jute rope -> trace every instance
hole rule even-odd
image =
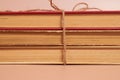
[[[66,27],[64,26],[65,22],[65,13],[66,12],[62,11],[61,23],[62,31],[63,29],[62,42],[63,46],[62,55],[62,60],[64,64],[65,66],[67,62],[66,55],[67,50],[66,37]]]
[[[88,4],[84,2],[80,2],[82,3],[78,3],[73,7],[72,11],[75,11],[75,10],[78,6],[82,5],[86,6],[77,10],[76,11],[84,11],[91,10],[95,9],[93,10],[103,11],[101,9],[97,8],[90,8]]]
[[[63,31],[62,40],[63,47],[62,54],[62,60],[65,66],[67,63],[66,55],[67,51],[66,37],[66,29],[64,25],[65,23],[65,14],[64,10],[62,10],[55,5],[52,1],[53,0],[49,0],[51,7],[55,9],[54,10],[63,12],[62,13],[61,22],[61,26]],[[73,12],[76,8],[77,7],[80,5],[85,5],[85,8],[82,8],[77,11],[82,11],[80,10],[84,11],[94,9],[101,11],[103,11],[101,9],[97,8],[89,8],[88,4],[83,2],[81,3],[79,3],[74,6],[72,10]]]
[[[61,9],[56,6],[53,2],[52,0],[47,0],[49,1],[52,8],[57,11],[61,11]]]
[[[62,32],[62,43],[63,47],[62,54],[62,61],[65,66],[67,63],[66,54],[67,50],[66,37],[66,29],[64,25],[65,23],[65,11],[57,7],[52,1],[53,0],[47,0],[49,1],[52,8],[54,8],[54,10],[59,11],[63,12],[62,13],[60,25],[61,25],[63,31]]]

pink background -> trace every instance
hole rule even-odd
[[[120,65],[70,65],[66,66],[58,65],[0,65],[0,80],[120,80]],[[0,0],[0,11],[9,10],[20,11],[18,10],[36,9],[52,9],[50,6],[48,1],[46,0]],[[99,8],[103,10],[120,10],[120,0],[53,0],[56,5],[61,8],[65,10],[72,10],[72,8],[76,3],[81,2],[86,2],[88,3],[90,7],[95,7]]]
[[[120,80],[120,66],[118,65],[70,65],[66,66],[60,65],[0,65],[0,80]]]
[[[90,7],[95,7],[99,8],[103,10],[120,10],[120,0],[53,0],[54,3],[60,8],[66,10],[72,10],[73,6],[78,3],[81,2],[86,2],[88,3]],[[34,9],[52,9],[49,4],[48,0],[0,0],[0,10],[19,10]]]

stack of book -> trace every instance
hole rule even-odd
[[[98,11],[78,12],[65,12],[64,22],[65,30],[66,35],[65,36],[66,44],[63,44],[63,29],[61,26],[61,19],[62,13],[60,12],[56,12],[52,11],[50,12],[1,12],[0,15],[0,64],[65,64],[62,60],[62,55],[63,45],[66,45],[66,64],[120,64],[120,11]]]

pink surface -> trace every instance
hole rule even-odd
[[[67,66],[53,65],[0,65],[0,80],[120,80],[120,66],[118,65],[113,65],[115,66],[111,65],[71,65]]]
[[[0,80],[120,80],[120,65],[71,65],[67,66],[57,65],[0,65]],[[9,10],[20,11],[18,10],[36,9],[52,9],[50,6],[48,1],[46,0],[0,0],[0,11]],[[103,10],[120,10],[120,0],[53,0],[56,5],[61,8],[65,10],[72,10],[72,8],[76,3],[81,2],[86,2],[88,3],[90,7],[95,7],[99,8]]]
[[[120,10],[120,0],[53,0],[54,3],[60,8],[66,10],[72,10],[73,6],[78,3],[80,2],[84,2],[88,3],[90,7],[95,7],[99,8],[103,10]],[[49,4],[48,0],[0,0],[0,10],[20,10],[35,9],[52,9]]]

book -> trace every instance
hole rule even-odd
[[[0,51],[0,64],[64,64],[64,62],[62,60],[62,49],[3,49],[1,50]],[[68,49],[66,55],[66,63],[69,64],[120,64],[120,49]]]
[[[63,43],[62,42],[63,35],[62,34],[62,30],[43,30],[31,31],[27,31],[27,30],[22,32],[16,31],[18,32],[12,31],[14,32],[5,31],[1,31],[0,34],[0,46],[16,46],[14,45],[23,46],[21,45],[28,46],[43,46],[41,45],[46,46],[44,45],[53,46],[51,45],[56,46],[62,46]],[[91,46],[120,46],[120,31],[110,30],[95,30],[97,31],[91,30],[66,30],[66,45],[71,46],[80,46],[84,45]]]
[[[33,27],[35,28],[44,27],[46,27],[44,28],[49,27],[60,28],[61,27],[60,23],[61,25],[61,20],[62,12],[50,11],[52,12],[1,12],[0,15],[0,27],[19,27],[17,28],[22,27],[30,28]],[[120,11],[90,11],[84,12],[85,11],[81,12],[65,12],[65,18],[64,16],[65,22],[65,27],[78,27],[76,28],[82,27],[86,28],[91,27],[119,27],[120,25],[119,20],[120,22]]]
[[[63,60],[64,56],[67,64],[120,64],[120,33],[120,26],[119,22],[120,18],[120,12],[118,11],[102,11],[76,12],[65,12],[65,24],[64,26],[65,30],[63,28],[61,25],[61,19],[62,13],[60,12],[55,12],[51,11],[53,12],[1,12],[0,15],[0,64],[66,64]],[[65,53],[62,52],[65,50]]]

